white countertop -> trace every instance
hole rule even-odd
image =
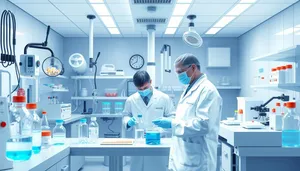
[[[76,121],[82,119],[80,118],[85,118],[85,116],[80,114],[72,114],[70,118],[64,119],[64,124],[68,124]],[[55,123],[56,119],[49,119],[47,120],[51,123]]]
[[[220,136],[227,140],[228,143],[233,146],[247,146],[251,147],[255,146],[266,147],[281,147],[281,131],[277,131],[271,130],[267,127],[263,129],[247,129],[243,128],[240,126],[230,126],[222,124],[220,124],[219,136]]]

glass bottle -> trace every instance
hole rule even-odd
[[[44,111],[42,113],[42,120],[41,124],[42,134],[42,146],[44,147],[48,147],[51,143],[51,132],[48,121],[47,116],[46,114],[48,113]]]
[[[56,120],[56,125],[53,129],[53,136],[52,134],[53,145],[64,145],[65,143],[66,134],[66,130],[63,125],[63,120]]]
[[[137,123],[135,129],[135,138],[136,142],[142,142],[144,140],[145,132],[145,128],[143,119],[142,114],[138,114]]]
[[[299,115],[295,112],[296,104],[295,102],[287,102],[286,105],[288,111],[287,112],[283,117],[282,134],[282,147],[299,147],[300,145],[300,134],[299,119]]]
[[[10,108],[10,128],[11,136],[9,140],[7,141],[6,146],[6,156],[9,160],[16,161],[23,161],[28,160],[31,158],[32,154],[32,118],[25,106],[26,97],[24,96],[13,96],[13,104]]]
[[[79,137],[79,143],[87,143],[88,137],[88,126],[86,122],[87,120],[85,118],[81,118],[83,119],[80,119],[79,130],[79,134],[78,139]]]
[[[32,149],[34,154],[36,154],[40,153],[41,149],[41,131],[41,120],[39,116],[37,115],[36,111],[37,107],[36,103],[29,103],[25,105],[33,119],[32,130]]]
[[[91,117],[91,121],[89,125],[89,138],[91,143],[96,143],[98,138],[99,138],[99,126],[97,122],[97,118],[95,117]]]

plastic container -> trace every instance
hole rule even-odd
[[[32,130],[32,149],[34,154],[36,154],[40,153],[41,150],[42,138],[41,134],[42,136],[41,120],[39,116],[37,115],[36,111],[37,107],[36,103],[29,103],[25,105],[31,115],[33,119]]]
[[[285,82],[286,69],[282,69],[287,67],[280,66],[278,68],[277,66],[278,76],[278,82],[275,83],[280,84],[284,84]]]
[[[290,65],[286,65],[286,69],[287,67],[286,72],[286,76],[287,78],[286,83],[295,83],[295,70],[292,64],[288,64]]]
[[[105,96],[108,97],[117,97],[118,93],[117,94],[117,89],[113,88],[106,88],[105,91]]]
[[[138,143],[144,143],[145,131],[145,127],[143,119],[142,114],[138,114],[137,123],[135,127],[135,141]]]
[[[66,134],[66,130],[63,125],[63,120],[56,120],[56,125],[53,129],[53,138],[52,136],[53,145],[63,145],[65,144]]]
[[[272,68],[270,76],[270,80],[269,83],[271,84],[275,84],[277,82],[278,76],[278,72],[276,68]]]
[[[238,121],[243,122],[243,110],[241,109],[238,110],[237,120],[240,120]]]
[[[7,159],[14,161],[25,161],[30,159],[32,155],[32,118],[25,106],[25,102],[26,100],[25,96],[13,96],[13,104],[10,109],[10,126],[11,136],[8,140],[6,144],[6,155]]]
[[[123,110],[124,103],[122,102],[115,102],[115,114],[122,114]]]
[[[86,144],[84,143],[88,143],[89,128],[86,122],[87,122],[86,118],[81,118],[83,119],[80,119],[79,129],[78,133],[79,143]]]
[[[283,118],[282,133],[282,147],[300,147],[300,134],[299,117],[297,113],[295,112],[296,104],[295,102],[289,102],[285,104],[288,110],[286,114],[285,114]]]
[[[97,118],[95,117],[91,117],[91,121],[88,128],[89,130],[89,139],[91,143],[96,143],[98,138],[99,138],[99,126],[97,122]]]
[[[86,88],[82,88],[81,91],[81,97],[87,97],[88,96],[88,92]]]
[[[102,113],[105,114],[110,114],[111,108],[111,103],[109,102],[102,102]]]
[[[151,145],[159,145],[160,143],[160,132],[158,128],[156,127],[154,127],[150,129],[147,129],[146,133],[145,137],[146,135],[146,144]]]
[[[277,108],[273,108],[269,116],[269,123],[270,129],[278,131],[281,131],[282,127],[282,117],[281,112],[279,112],[275,109]],[[279,109],[280,111],[280,108]]]
[[[47,117],[46,113],[47,114],[44,110],[42,113],[41,127],[42,131],[42,146],[44,147],[48,147],[51,143],[51,132],[48,121]]]

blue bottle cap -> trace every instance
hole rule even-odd
[[[141,118],[142,118],[142,114],[138,114],[138,117]]]
[[[63,123],[64,121],[60,119],[56,120],[56,123]]]
[[[80,119],[81,124],[82,123],[85,123],[87,121],[86,118],[84,118]]]

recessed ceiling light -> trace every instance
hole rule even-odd
[[[168,27],[178,27],[180,24],[183,17],[175,16],[171,17],[171,18],[169,22]]]
[[[90,3],[104,3],[104,0],[89,0]]]
[[[234,16],[225,16],[219,20],[213,27],[224,27],[234,19],[237,17]]]
[[[215,34],[221,30],[221,28],[213,28],[215,27],[211,28],[204,34]]]
[[[177,3],[191,3],[193,1],[191,0],[177,0]]]
[[[178,28],[167,28],[165,32],[165,34],[175,34],[175,33],[177,29]]]
[[[94,9],[98,15],[106,16],[104,15],[110,15],[110,14],[105,4],[91,4]]]
[[[108,16],[100,16],[100,17],[102,21],[106,27],[116,27],[115,23],[112,17]]]
[[[229,11],[226,15],[236,15],[234,16],[239,15],[242,13],[252,5],[253,4],[237,4],[236,6]]]
[[[240,0],[240,3],[254,3],[258,0]]]
[[[176,4],[173,12],[173,16],[176,15],[180,15],[181,16],[185,15],[190,5],[191,4]]]
[[[120,34],[120,32],[118,28],[108,28],[108,29],[111,35],[112,34]]]

